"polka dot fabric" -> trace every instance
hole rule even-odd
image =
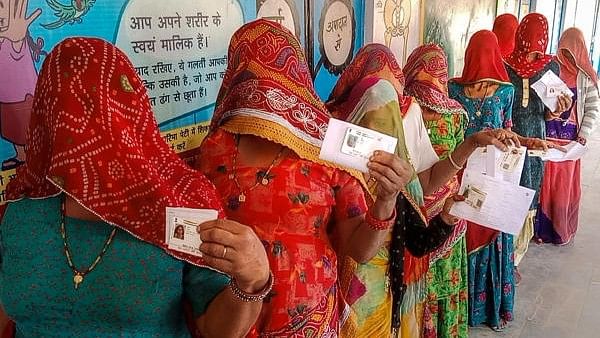
[[[553,60],[553,57],[545,54],[548,44],[548,21],[544,15],[537,13],[531,13],[524,17],[516,32],[516,47],[512,54],[506,59],[506,63],[522,78],[530,78],[542,69]],[[528,55],[533,52],[540,54],[532,61],[528,61]]]
[[[149,102],[146,90],[127,57],[118,49],[106,41],[92,38],[70,38],[58,44],[45,60],[39,77],[27,140],[27,163],[18,169],[17,176],[7,187],[7,198],[13,201],[24,197],[45,198],[56,195],[63,191],[107,222],[116,225],[140,239],[165,249],[172,255],[197,265],[202,265],[202,259],[167,250],[165,240],[165,207],[186,207],[216,209],[222,215],[222,206],[213,185],[203,176],[185,165],[161,138]]]

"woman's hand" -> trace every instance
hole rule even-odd
[[[368,164],[369,172],[370,177],[378,182],[377,191],[377,199],[384,201],[395,201],[399,193],[410,181],[414,174],[412,166],[408,162],[393,154],[382,151],[375,151]]]
[[[268,281],[270,272],[268,259],[263,245],[252,229],[246,226],[230,220],[220,219],[199,224],[198,229],[202,242],[200,250],[203,254],[203,258],[208,265],[225,273],[235,278],[237,285],[244,291],[248,293],[256,293],[263,289]]]
[[[511,131],[503,129],[496,129],[492,130],[486,130],[478,132],[474,134],[466,139],[474,143],[476,147],[481,147],[489,145],[493,145],[503,151],[507,151],[509,146],[513,146],[520,147],[519,138],[517,134]]]
[[[549,150],[547,149],[556,149],[564,152],[568,151],[565,148],[555,143],[537,138],[522,138],[521,141],[528,149],[533,150],[542,150],[545,152]]]
[[[445,202],[442,212],[441,211],[440,216],[445,223],[451,225],[455,225],[460,219],[450,214],[450,211],[455,202],[458,202],[466,200],[463,196],[459,195],[453,195],[455,196],[448,197]]]
[[[552,113],[557,117],[559,117],[562,113],[566,111],[571,107],[572,103],[573,102],[571,97],[565,94],[561,94],[558,98],[557,107],[555,111]]]

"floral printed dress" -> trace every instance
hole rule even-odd
[[[292,337],[320,337],[338,333],[339,328],[337,278],[337,258],[328,235],[336,230],[331,225],[364,214],[367,209],[362,187],[357,180],[341,170],[327,167],[299,158],[294,154],[284,157],[266,174],[266,168],[246,166],[238,162],[234,171],[233,160],[238,154],[234,135],[219,129],[207,137],[201,148],[202,162],[199,168],[215,185],[222,196],[228,218],[249,226],[253,229],[264,244],[275,279],[275,284],[271,297],[266,301],[252,336],[265,335]],[[238,197],[243,191],[246,197],[242,203]],[[235,184],[235,176],[242,190]],[[247,189],[257,184],[255,189]]]
[[[489,244],[468,253],[469,317],[468,321],[470,326],[477,326],[485,323],[494,328],[500,327],[503,321],[512,321],[515,291],[514,270],[514,248],[512,235],[502,233]],[[451,82],[449,86],[450,97],[460,102],[469,114],[469,121],[465,137],[482,130],[512,127],[512,112],[514,96],[514,86],[507,84],[501,84],[493,95],[482,100],[470,98],[464,94],[464,86]]]

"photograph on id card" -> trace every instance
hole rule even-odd
[[[199,234],[197,230],[199,223],[179,217],[173,217],[169,223],[169,227],[168,231],[169,237],[168,244],[168,248],[174,250],[197,256],[203,256],[199,249],[202,242]]]
[[[347,128],[343,144],[340,151],[344,154],[352,156],[359,157],[364,159],[368,159],[376,149],[377,144],[382,141],[378,139],[377,135],[371,135],[361,131],[354,128]]]
[[[465,203],[477,210],[480,211],[485,201],[487,194],[478,188],[474,186],[468,185],[462,195],[465,199]]]

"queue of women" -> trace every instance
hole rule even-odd
[[[513,144],[541,150],[573,140],[586,143],[599,115],[598,86],[581,32],[573,28],[563,33],[556,58],[545,54],[548,38],[546,18],[530,13],[519,25],[514,17],[500,16],[493,31],[480,31],[469,40],[462,77],[449,80],[446,55],[438,45],[430,44],[415,49],[402,70],[389,49],[376,43],[363,47],[341,76],[326,104],[317,97],[299,41],[279,24],[261,19],[242,26],[231,39],[226,71],[209,132],[191,168],[178,158],[160,136],[144,86],[127,57],[108,42],[91,38],[70,38],[58,44],[46,59],[40,73],[27,140],[27,163],[19,168],[6,193],[10,202],[5,208],[0,229],[0,330],[17,337],[150,337],[467,337],[468,327],[485,324],[498,331],[514,318],[515,272],[531,239],[565,245],[575,236],[579,201],[579,162],[545,163],[528,157],[521,184],[539,191],[519,239],[453,217],[449,212],[457,197],[460,172],[477,147],[493,145],[505,151]],[[331,116],[399,138],[395,153],[375,151],[364,174],[323,161],[317,156]],[[219,219],[198,225],[202,257],[171,250],[165,243],[165,210],[168,206],[218,210]],[[561,96],[557,111],[549,111],[529,86],[548,70],[556,72],[574,92],[575,97]]]

